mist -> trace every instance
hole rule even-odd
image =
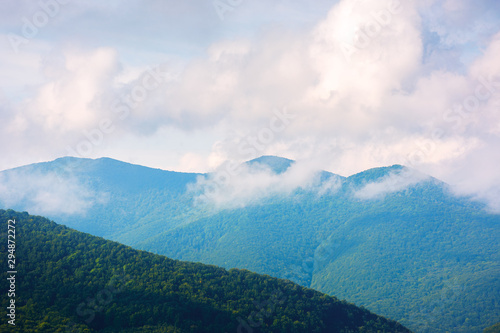
[[[227,172],[227,163],[219,167],[216,171],[205,176],[199,176],[196,183],[189,186],[188,191],[193,193],[195,202],[199,204],[208,204],[220,209],[241,208],[254,204],[258,204],[267,199],[278,196],[289,196],[298,190],[305,190],[320,196],[335,193],[341,186],[341,176],[333,175],[327,179],[321,179],[321,170],[314,165],[305,161],[299,161],[292,164],[283,172],[277,173],[268,166],[263,164],[241,164],[231,173]]]
[[[410,168],[405,168],[396,171],[392,171],[387,175],[376,181],[368,183],[354,193],[354,196],[361,199],[369,199],[382,198],[386,195],[393,193],[402,191],[423,181],[431,179],[431,177]]]
[[[86,211],[96,204],[106,203],[106,194],[93,192],[89,187],[79,181],[75,176],[53,172],[43,172],[39,171],[14,169],[0,173],[0,205],[6,208],[20,209],[28,212],[32,214],[49,215],[57,214],[72,215],[84,215]]]

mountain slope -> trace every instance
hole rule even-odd
[[[411,328],[423,332],[478,332],[484,327],[498,320],[500,293],[499,246],[498,217],[475,211],[460,202],[447,202],[450,198],[445,196],[438,202],[440,191],[430,184],[411,189],[403,196],[399,193],[368,201],[352,199],[301,200],[300,204],[294,204],[292,200],[221,212],[192,224],[168,231],[144,242],[138,246],[188,260],[195,260],[230,267],[243,267],[254,271],[288,279],[327,293],[340,296],[402,322]]]
[[[267,156],[247,163],[250,172],[241,172],[230,179],[228,184],[212,183],[215,196],[223,196],[225,200],[238,200],[238,196],[250,194],[259,198],[227,207],[208,201],[197,201],[200,190],[212,189],[197,186],[211,182],[213,175],[181,174],[129,165],[111,160],[86,160],[68,170],[55,167],[60,161],[44,164],[45,171],[37,171],[37,180],[42,172],[62,174],[66,185],[79,184],[95,198],[105,198],[86,207],[84,213],[64,214],[49,211],[48,216],[76,229],[118,241],[134,247],[179,259],[213,264],[227,268],[240,268],[291,280],[304,286],[346,299],[397,321],[418,332],[478,332],[500,320],[500,216],[486,212],[482,204],[452,195],[446,184],[400,165],[372,169],[346,178],[320,171],[308,182],[300,183],[301,170],[298,162]],[[20,187],[34,199],[45,198],[40,190]],[[130,178],[148,180],[129,189],[127,183]],[[24,205],[12,206],[4,201],[3,206],[25,210],[37,208]],[[34,172],[30,170],[23,173],[28,178]],[[1,172],[0,178],[7,179],[6,172]]]
[[[217,267],[177,261],[161,256],[132,249],[123,245],[75,231],[49,221],[44,218],[16,212],[0,210],[0,225],[7,226],[9,220],[14,221],[16,238],[17,279],[15,289],[16,329],[25,332],[94,332],[235,332],[410,332],[398,323],[390,321],[337,299],[289,282],[240,270],[227,271]],[[2,272],[2,294],[6,295],[9,288],[5,272]],[[1,297],[1,306],[5,309],[10,301],[5,297]],[[6,241],[0,244],[1,253],[7,253]],[[10,327],[4,319],[0,325],[4,331]],[[7,228],[2,228],[1,236],[7,240]],[[5,255],[1,258],[6,268]]]

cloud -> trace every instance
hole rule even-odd
[[[266,165],[257,163],[251,165],[245,164],[224,164],[216,171],[206,176],[200,176],[195,184],[189,186],[188,191],[194,194],[195,203],[202,204],[208,204],[218,209],[239,208],[254,204],[258,204],[267,199],[282,196],[288,196],[300,189],[305,190],[320,196],[335,193],[341,186],[340,177],[333,175],[327,179],[321,179],[321,172],[310,163],[303,161],[294,163],[282,173],[276,173]]]
[[[318,187],[314,190],[316,191],[318,196],[329,195],[335,194],[342,186],[342,180],[341,176],[333,175],[320,183]]]
[[[56,62],[45,63],[44,70],[49,81],[40,87],[37,96],[27,106],[29,116],[36,119],[37,123],[43,127],[47,132],[59,131],[63,133],[77,131],[89,128],[96,124],[102,113],[101,105],[95,105],[96,100],[103,91],[113,86],[113,79],[119,69],[116,51],[109,48],[101,48],[88,52],[80,52],[74,51],[65,53],[64,63]]]
[[[104,47],[90,50],[68,47],[57,56],[43,58],[36,68],[44,77],[43,83],[29,86],[25,93],[30,96],[18,102],[0,90],[0,99],[3,103],[0,109],[0,117],[2,124],[0,149],[13,157],[9,166],[18,165],[17,159],[24,159],[18,152],[22,150],[36,161],[44,161],[43,156],[47,156],[51,159],[68,155],[87,157],[99,152],[112,137],[130,133],[139,134],[145,133],[141,125],[154,120],[148,119],[143,105],[143,94],[146,98],[150,89],[157,89],[157,83],[150,77],[154,74],[162,77],[158,78],[163,84],[167,75],[161,69],[124,67],[119,61],[116,49]],[[87,149],[77,149],[83,145]],[[29,57],[27,62],[33,61]],[[148,89],[143,88],[144,83]],[[135,127],[130,126],[135,122]]]
[[[430,177],[415,170],[406,168],[400,170],[391,172],[378,181],[368,183],[354,193],[354,196],[361,199],[368,199],[381,198],[388,194],[402,191],[423,181],[430,179]]]
[[[500,162],[500,155],[498,147],[500,146],[500,140],[496,135],[482,140],[474,150],[470,150],[463,154],[456,160],[445,161],[439,164],[433,165],[429,168],[436,176],[451,184],[451,188],[456,195],[471,197],[487,204],[489,210],[496,213],[500,213],[500,174],[498,171],[498,166]]]
[[[419,9],[424,19],[424,28],[438,35],[440,41],[433,46],[444,48],[452,48],[461,47],[469,42],[482,43],[486,41],[491,34],[496,32],[500,26],[498,20],[500,13],[500,6],[498,2],[493,0],[484,0],[473,2],[458,0],[430,0],[419,3]]]
[[[392,110],[386,111],[380,107],[383,100],[401,87],[401,82],[412,75],[420,62],[422,47],[418,29],[419,17],[411,6],[402,5],[398,10],[392,10],[391,1],[384,1],[376,4],[359,1],[342,1],[332,9],[325,20],[317,25],[312,31],[300,32],[276,29],[264,32],[254,39],[240,38],[215,43],[209,48],[205,57],[196,59],[187,65],[176,82],[157,94],[163,97],[157,100],[163,105],[155,114],[158,124],[167,123],[186,128],[203,128],[223,122],[233,127],[262,126],[275,108],[289,105],[300,117],[294,129],[295,134],[303,131],[324,133],[336,131],[340,134],[357,135],[378,124],[385,115],[392,116]],[[376,32],[371,32],[367,46],[359,46],[357,32],[372,28]],[[346,43],[355,48],[352,54],[346,55],[342,47]]]
[[[28,211],[32,214],[49,215],[55,214],[58,215],[84,215],[86,211],[94,205],[106,202],[106,195],[102,193],[97,194],[85,185],[79,182],[76,177],[66,174],[51,172],[45,172],[14,169],[0,173],[0,204],[5,208],[13,208]]]

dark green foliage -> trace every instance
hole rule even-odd
[[[0,210],[1,239],[7,240],[7,220],[16,219],[16,258],[17,262],[16,299],[16,330],[21,332],[239,332],[248,332],[410,332],[401,325],[378,316],[368,311],[313,290],[302,287],[291,282],[236,269],[228,271],[218,267],[179,261],[138,250],[64,227],[41,217],[16,212]],[[2,267],[6,267],[7,241],[1,241]],[[2,273],[1,295],[6,295],[7,289],[5,269]],[[0,325],[1,332],[11,329],[4,318]],[[8,301],[7,297],[1,297],[1,306],[4,310]]]

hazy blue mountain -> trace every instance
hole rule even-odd
[[[293,166],[294,161],[289,159],[273,156],[269,156],[265,155],[247,162],[246,163],[250,166],[262,165],[267,167],[277,174],[281,174],[285,172],[292,164]]]
[[[83,206],[82,212],[36,211],[51,205],[58,209],[57,200],[44,200],[43,190],[34,188],[13,206],[4,197],[0,197],[4,207],[44,214],[73,228],[177,259],[201,262],[229,268],[243,268],[292,281],[353,302],[397,321],[418,332],[479,332],[500,320],[500,216],[487,212],[481,203],[453,196],[445,183],[400,165],[371,169],[346,178],[321,170],[306,180],[301,180],[300,163],[276,157],[266,156],[244,164],[244,170],[230,177],[228,184],[211,182],[217,175],[184,174],[136,166],[108,159],[93,160],[68,158],[0,172],[0,183],[11,184],[21,175],[27,180],[32,175],[58,174],[65,189],[87,194],[76,198],[63,191],[53,190],[55,198],[60,193]],[[37,200],[47,204],[37,206]]]
[[[117,235],[159,219],[174,226],[182,210],[188,210],[189,202],[183,201],[187,183],[194,183],[198,174],[173,172],[133,165],[108,158],[102,158],[94,160],[65,157],[51,162],[35,164],[0,172],[0,184],[4,184],[18,199],[14,204],[9,204],[10,198],[8,193],[0,199],[4,207],[21,210],[26,210],[49,216],[79,230],[115,240]]]

